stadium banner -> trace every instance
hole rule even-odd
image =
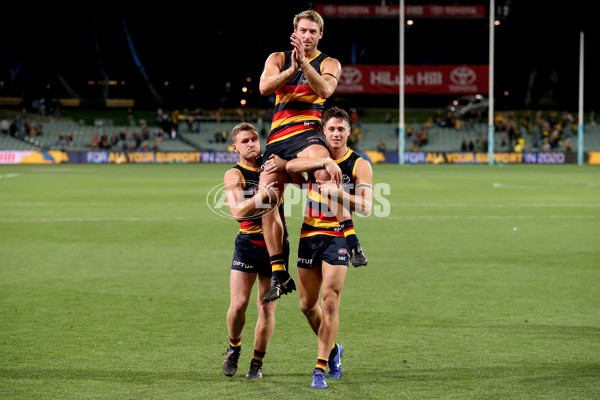
[[[404,160],[406,164],[488,164],[489,157],[488,153],[460,152],[404,152]],[[572,152],[568,153],[560,152],[537,152],[515,153],[505,152],[507,153],[494,153],[494,162],[498,164],[558,164],[577,163],[577,154]],[[398,163],[398,152],[381,153],[385,161],[378,162],[393,163]],[[370,154],[371,159],[381,160],[381,157],[375,158]],[[365,152],[367,153],[377,153],[375,152]]]
[[[406,94],[487,94],[488,88],[489,67],[485,65],[450,65],[424,66],[406,65],[404,81]],[[342,74],[335,92],[341,94],[397,94],[399,90],[400,75],[398,65],[342,65]]]
[[[233,164],[239,161],[239,154],[232,152],[126,152],[92,151],[69,152],[57,151],[0,151],[0,164],[52,164],[67,163],[100,164],[105,163],[118,164],[129,163],[148,164],[185,163],[222,163]],[[405,164],[488,164],[488,153],[462,152],[405,152]],[[494,162],[500,164],[574,164],[578,162],[578,156],[576,152],[535,152],[515,153],[506,152],[502,153],[494,153]],[[369,151],[362,152],[357,150],[358,154],[372,164],[383,163],[398,164],[398,153],[394,151],[389,152]],[[585,152],[584,157],[584,163],[592,165],[600,165],[600,152]]]
[[[77,163],[83,163],[98,164],[109,163],[113,164],[136,163],[154,164],[177,163],[199,163],[201,158],[201,152],[121,152],[99,151],[89,151],[85,152],[69,152],[70,162]]]
[[[587,153],[588,157],[588,164],[593,165],[600,165],[600,152],[593,151],[595,152],[589,152]]]
[[[201,160],[202,163],[236,163],[240,161],[239,154],[234,152],[218,152],[208,151],[202,153]]]
[[[85,152],[70,152],[69,154],[73,162],[88,163],[110,163],[114,164],[133,163],[224,163],[235,163],[240,160],[239,155],[233,152],[216,152],[212,151],[200,152],[121,152],[99,151],[89,151]]]
[[[67,153],[62,151],[48,151],[34,150],[32,151],[0,151],[0,164],[56,164],[69,162],[69,157]]]
[[[482,5],[405,5],[405,16],[409,18],[486,18],[486,7]],[[315,6],[315,10],[325,17],[353,18],[357,17],[382,18],[399,18],[400,10],[400,5],[341,5],[326,4]]]

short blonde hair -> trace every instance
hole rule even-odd
[[[242,122],[235,126],[232,131],[231,135],[232,139],[232,142],[235,143],[236,138],[238,134],[242,131],[252,131],[258,135],[258,133],[255,127],[251,124],[246,122]]]
[[[307,19],[313,22],[317,23],[320,29],[320,32],[323,32],[324,26],[324,21],[321,15],[317,12],[313,10],[307,10],[295,15],[293,22],[294,29],[297,29],[298,24],[301,19]]]

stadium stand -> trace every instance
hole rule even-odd
[[[112,150],[116,151],[135,150],[140,151],[145,149],[149,151],[156,149],[163,151],[197,151],[198,148],[180,139],[171,140],[166,134],[161,138],[156,129],[150,128],[147,140],[143,138],[136,142],[135,134],[141,134],[142,126],[85,126],[72,122],[54,121],[54,122],[42,122],[43,134],[38,136],[30,136],[20,133],[16,138],[8,135],[0,135],[0,149],[13,150],[59,150],[78,151],[101,150]],[[100,141],[103,134],[106,134],[108,141],[114,133],[118,140],[109,148],[103,148],[93,145],[95,137]],[[70,143],[66,140],[70,133]],[[121,132],[126,132],[126,136],[122,136]],[[61,141],[61,134],[65,139]]]
[[[428,135],[428,144],[418,146],[418,151],[438,152],[449,151],[461,151],[463,139],[468,143],[472,140],[475,145],[475,151],[477,151],[477,140],[487,141],[488,135],[488,129],[487,124],[479,123],[460,130],[453,128],[435,126],[427,129]],[[543,135],[536,126],[531,133],[527,132],[526,128],[520,127],[520,134],[524,141],[523,151],[528,152],[542,151]],[[584,148],[588,151],[600,150],[600,127],[595,125],[586,125],[584,129]],[[551,151],[565,151],[565,140],[570,137],[572,146],[571,151],[577,151],[577,135],[569,127],[563,129],[560,144]],[[379,137],[373,138],[373,130],[367,124],[363,124],[364,140],[369,142],[359,145],[367,150],[375,149]],[[508,152],[512,150],[509,142],[503,143],[502,134],[494,133],[494,151],[499,152]],[[385,132],[382,136],[388,145],[388,150],[392,139],[396,140],[386,131],[379,132]],[[405,137],[405,150],[410,150],[412,146],[412,137]],[[533,136],[537,134],[537,140]]]
[[[0,134],[0,149],[9,150],[65,150],[76,151],[105,150],[91,144],[96,136],[99,141],[104,133],[109,140],[114,133],[118,140],[108,150],[123,151],[129,150],[146,151],[160,150],[165,151],[226,151],[230,139],[229,135],[237,121],[205,121],[193,127],[184,122],[179,124],[179,137],[172,140],[166,132],[162,133],[156,126],[149,127],[146,139],[136,140],[135,135],[141,135],[142,126],[113,126],[109,124],[100,126],[88,126],[69,121],[56,121],[42,122],[43,134],[39,136],[20,135],[13,137],[7,134]],[[434,125],[427,128],[427,143],[413,147],[413,138],[408,129],[405,141],[405,151],[442,152],[446,151],[459,152],[464,139],[467,143],[487,140],[488,128],[486,123],[474,123],[459,129]],[[398,143],[398,131],[396,125],[391,123],[361,123],[362,138],[352,147],[361,151],[377,150],[379,140],[383,140],[388,151],[396,151]],[[538,127],[534,126],[530,134],[524,127],[520,127],[520,133],[524,141],[524,151],[542,151],[542,142],[543,136]],[[600,126],[586,124],[584,140],[586,151],[600,151]],[[551,151],[565,151],[565,142],[568,137],[571,141],[571,151],[577,151],[577,134],[569,127],[565,127],[562,132],[562,139],[559,145]],[[511,150],[509,143],[503,143],[502,134],[496,133],[494,137],[494,148],[496,152],[507,152]],[[259,131],[264,146],[268,129],[268,122],[254,123]],[[69,133],[71,137],[70,146],[61,141],[61,133],[66,137]],[[420,131],[421,125],[415,124],[412,131]],[[475,152],[484,150],[475,145]],[[539,138],[536,142],[534,134]]]
[[[187,124],[180,124],[180,132],[184,140],[196,147],[205,151],[226,151],[228,145],[230,140],[230,133],[238,122],[233,121],[221,122],[216,122],[208,121],[200,123],[194,130],[190,130]],[[263,148],[266,141],[266,136],[261,137]],[[253,123],[257,128],[260,131],[262,127],[255,123]],[[219,139],[225,137],[226,135],[226,141],[218,140]]]
[[[39,146],[24,140],[12,137],[4,134],[0,134],[0,150],[38,150]]]

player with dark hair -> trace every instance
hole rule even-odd
[[[340,298],[346,275],[349,261],[345,233],[354,229],[351,214],[355,212],[365,215],[370,214],[373,200],[372,171],[370,163],[348,148],[347,141],[350,131],[349,116],[342,108],[334,107],[325,111],[323,116],[324,132],[334,163],[340,169],[343,176],[343,183],[340,187],[331,183],[321,183],[317,191],[314,177],[309,182],[306,210],[303,224],[301,230],[298,252],[298,286],[300,298],[300,307],[312,329],[318,335],[318,359],[314,370],[311,388],[327,388],[325,369],[329,367],[329,378],[340,378],[342,374],[341,360],[343,347],[335,342],[339,326]],[[286,166],[287,171],[294,174],[319,170],[325,167],[325,163],[320,159],[297,158],[288,162]]]

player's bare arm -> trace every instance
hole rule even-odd
[[[284,61],[284,54],[281,52],[276,52],[271,54],[266,60],[263,72],[260,78],[259,89],[262,95],[268,95],[273,93],[285,85],[290,78],[298,71],[299,66],[295,60],[295,57],[292,57],[292,62],[290,68],[281,71]]]
[[[309,63],[301,64],[301,68],[305,75],[310,86],[321,98],[326,99],[332,95],[337,87],[338,81],[341,75],[341,71],[342,71],[340,63],[336,59],[328,58],[323,61],[321,74],[315,70]]]
[[[312,54],[306,52],[306,47],[301,38],[295,31],[291,37],[291,43],[294,48],[297,63],[302,70],[309,84],[315,93],[324,99],[329,98],[334,92],[337,87],[338,81],[341,75],[341,65],[338,60],[332,58],[328,58],[324,60],[321,67],[322,71],[316,71],[309,62],[309,58],[316,54],[316,46]],[[299,28],[300,33],[303,28]],[[318,35],[315,31],[314,35]]]
[[[277,182],[271,183],[257,192],[252,198],[245,199],[244,194],[242,177],[238,171],[234,169],[230,169],[225,173],[224,182],[226,190],[227,202],[233,217],[240,222],[264,210],[260,205],[276,202],[280,199],[280,193],[276,186]]]
[[[276,155],[273,153],[265,163],[264,167],[264,171],[265,175],[272,174],[279,172],[287,172],[291,183],[301,188],[307,181],[302,173],[298,174],[290,172],[286,170],[287,161]]]
[[[352,195],[344,190],[343,187],[338,187],[332,184],[324,184],[320,186],[320,190],[321,194],[326,195],[349,207],[353,211],[362,215],[369,215],[372,209],[373,197],[372,177],[373,175],[371,166],[365,159],[359,159],[357,163],[355,181],[355,194]]]
[[[331,182],[335,184],[336,186],[341,184],[343,177],[342,171],[337,164],[330,158],[321,158],[317,159],[313,158],[295,158],[287,163],[286,170],[291,174],[299,174],[303,172],[312,172],[321,169],[326,169],[331,178]]]

